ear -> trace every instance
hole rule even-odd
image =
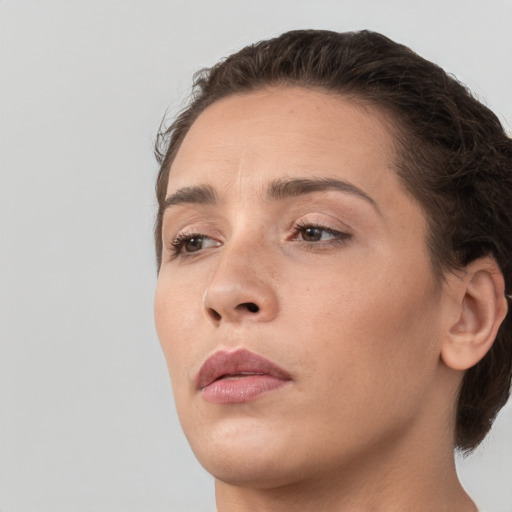
[[[506,316],[508,307],[505,292],[504,278],[497,264],[493,258],[485,257],[472,262],[464,269],[464,273],[455,286],[457,290],[457,299],[454,305],[456,307],[455,314],[450,318],[455,319],[449,329],[448,335],[444,338],[441,351],[441,357],[444,363],[449,367],[456,370],[467,370],[479,362],[490,349],[495,339],[499,327]]]

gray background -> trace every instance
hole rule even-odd
[[[0,0],[0,509],[4,512],[106,512],[209,511],[213,505],[213,481],[196,463],[182,435],[174,412],[166,368],[153,327],[152,306],[155,272],[151,232],[155,208],[153,184],[157,169],[152,157],[152,142],[165,109],[175,112],[189,92],[192,73],[245,44],[294,28],[305,27],[345,30],[372,28],[407,44],[455,74],[498,114],[509,129],[512,123],[512,0],[477,1],[207,0],[178,1],[82,0]],[[485,444],[469,459],[459,463],[460,476],[470,493],[490,512],[512,511],[512,407],[509,403]]]

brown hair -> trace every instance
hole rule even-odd
[[[512,293],[512,271],[509,261],[512,250],[512,141],[506,134],[498,119],[490,110],[475,99],[466,88],[436,65],[420,57],[408,48],[374,32],[339,33],[316,30],[290,31],[276,38],[248,46],[212,67],[197,74],[194,83],[193,94],[188,106],[167,129],[161,129],[156,142],[156,156],[161,165],[156,187],[159,209],[155,229],[155,238],[158,266],[161,262],[162,245],[161,238],[162,215],[170,167],[188,130],[204,109],[217,100],[230,95],[278,85],[296,85],[319,88],[338,94],[348,95],[386,110],[395,122],[398,157],[396,169],[405,186],[424,208],[429,224],[428,240],[435,275],[442,279],[443,272],[459,268],[482,256],[493,256],[504,275],[507,297]],[[491,350],[478,364],[466,372],[459,394],[456,413],[456,446],[463,451],[473,450],[487,434],[497,414],[509,397],[512,374],[512,323],[510,312],[501,326]]]

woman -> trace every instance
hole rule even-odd
[[[453,449],[472,450],[486,435],[509,394],[512,362],[511,332],[507,301],[512,282],[509,258],[512,248],[512,144],[495,116],[438,67],[379,34],[368,32],[338,34],[324,31],[294,31],[244,49],[196,77],[194,100],[159,139],[160,172],[157,185],[159,208],[155,234],[159,273],[155,302],[156,326],[169,368],[181,424],[199,462],[215,477],[217,511],[476,511],[476,506],[457,480]]]

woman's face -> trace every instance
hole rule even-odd
[[[380,111],[320,91],[289,87],[233,96],[214,103],[193,124],[172,164],[167,193],[168,203],[163,222],[163,253],[155,300],[156,327],[169,367],[178,413],[185,433],[199,461],[218,479],[236,484],[264,486],[288,483],[349,467],[355,461],[428,431],[440,412],[439,359],[444,291],[434,282],[426,242],[426,220],[417,202],[404,190],[393,169],[393,140]]]

